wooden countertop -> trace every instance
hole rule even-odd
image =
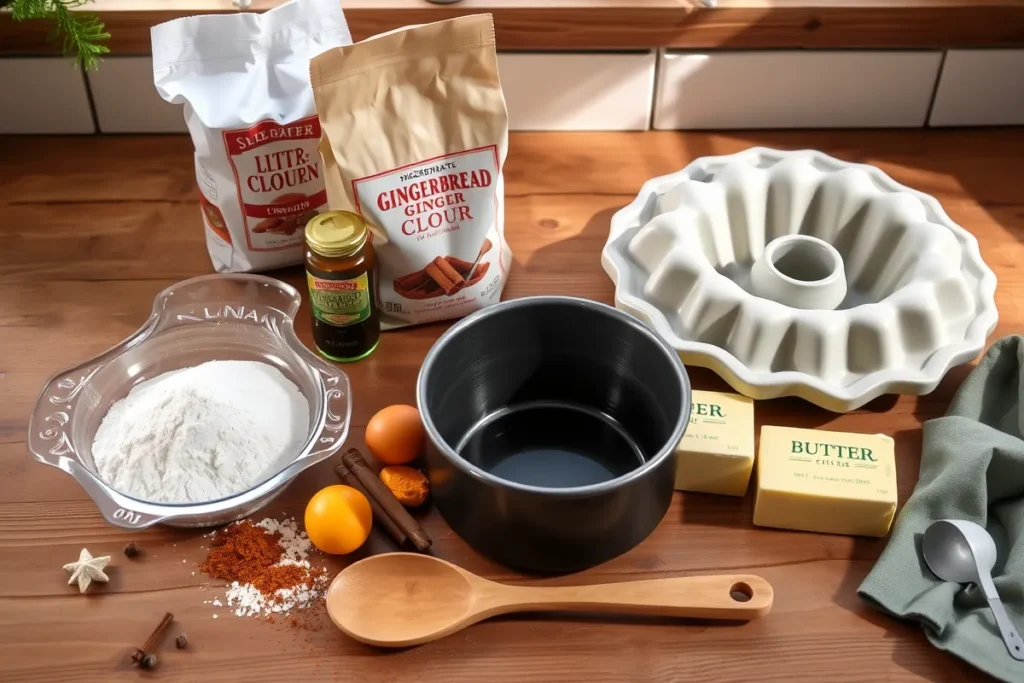
[[[463,0],[455,4],[432,4],[426,0],[341,0],[355,40],[408,25],[431,22],[465,14],[487,12],[494,14],[498,47],[502,50],[602,50],[672,48],[688,49],[837,48],[932,48],[1012,47],[1024,45],[1024,0],[717,0],[709,7],[696,0]],[[238,12],[231,0],[94,0],[79,10],[97,13],[111,35],[108,43],[113,56],[151,54],[150,27],[158,23],[193,14]],[[50,38],[52,24],[38,21],[15,22],[0,12],[0,55],[60,53],[61,45]],[[283,0],[253,0],[250,11],[262,11],[279,4]]]
[[[407,651],[384,653],[354,643],[329,626],[307,631],[256,621],[204,603],[224,594],[195,568],[203,556],[201,532],[155,528],[137,533],[108,526],[73,478],[31,460],[24,443],[28,415],[47,376],[118,343],[146,320],[154,294],[179,279],[211,272],[203,238],[188,137],[0,138],[0,361],[0,681],[269,681],[292,680],[488,682],[509,681],[707,681],[950,682],[976,679],[972,669],[928,645],[918,629],[872,612],[854,594],[886,541],[758,529],[751,525],[752,500],[679,493],[655,534],[630,553],[579,575],[540,581],[548,583],[595,582],[721,572],[758,572],[775,586],[775,608],[766,618],[744,625],[519,616],[488,621],[444,640]],[[506,297],[558,292],[610,302],[613,288],[598,263],[612,213],[631,199],[645,179],[678,169],[697,156],[735,152],[752,145],[821,149],[845,159],[877,164],[897,180],[938,197],[952,218],[978,235],[983,256],[999,277],[1000,324],[994,337],[1024,331],[1024,166],[1024,129],[983,131],[573,134],[512,134],[506,176],[508,238],[515,257]],[[913,490],[919,465],[921,421],[941,415],[968,368],[959,368],[928,397],[882,398],[854,413],[838,417],[794,398],[757,403],[757,422],[892,434],[896,440],[901,505]],[[362,430],[373,412],[390,403],[414,401],[414,378],[426,351],[445,324],[389,333],[371,358],[349,367],[355,402],[350,444],[362,445]],[[440,556],[494,579],[523,583],[528,580],[478,557],[432,512],[424,519]],[[143,675],[124,663],[168,609],[191,646],[181,653],[165,642],[158,671]],[[113,556],[110,583],[81,596],[61,568],[83,549]],[[335,482],[330,461],[303,474],[263,515],[298,515],[314,490]],[[725,384],[706,370],[690,370],[695,388],[725,390]],[[130,561],[120,551],[132,539],[145,553]],[[366,551],[383,552],[391,546],[375,532]],[[275,274],[301,287],[301,271],[291,268]],[[309,345],[308,308],[303,307],[298,332]]]

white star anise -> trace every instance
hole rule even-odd
[[[63,565],[64,570],[71,573],[68,585],[77,582],[80,590],[83,594],[93,580],[106,583],[109,579],[103,570],[110,560],[110,556],[94,557],[83,547],[78,561]]]

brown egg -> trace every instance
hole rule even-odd
[[[409,463],[423,453],[425,446],[425,431],[418,411],[415,407],[407,405],[391,405],[377,412],[370,420],[366,428],[365,439],[368,449],[375,458],[384,465],[401,465]]]

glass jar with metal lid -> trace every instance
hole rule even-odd
[[[380,335],[380,325],[376,299],[378,280],[376,259],[367,227],[360,215],[345,211],[330,211],[313,217],[305,227],[305,265],[312,312],[314,342],[320,353],[330,360],[348,362],[359,360],[369,355],[377,346]]]

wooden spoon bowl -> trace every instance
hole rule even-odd
[[[774,591],[763,578],[752,575],[697,576],[578,586],[540,587],[509,586],[490,581],[443,560],[415,553],[389,553],[363,559],[340,572],[329,587],[326,598],[328,613],[335,624],[349,636],[364,643],[386,647],[407,647],[438,639],[484,619],[501,614],[524,611],[581,611],[708,619],[748,620],[765,615],[771,608]]]

